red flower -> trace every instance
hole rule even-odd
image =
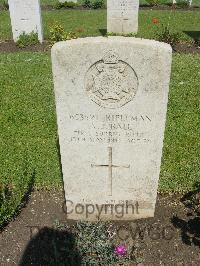
[[[159,19],[155,18],[154,17],[152,21],[154,25],[155,24],[158,24],[159,23]]]

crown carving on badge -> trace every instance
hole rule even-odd
[[[119,59],[119,56],[113,51],[111,50],[109,51],[105,54],[103,58],[103,62],[106,64],[114,64],[118,63]]]

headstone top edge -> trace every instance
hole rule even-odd
[[[65,47],[69,47],[73,45],[85,44],[106,43],[111,43],[112,45],[112,42],[117,43],[115,42],[126,43],[136,44],[140,45],[140,44],[145,46],[146,45],[163,49],[167,50],[170,52],[172,52],[172,46],[166,43],[153,40],[139,38],[131,37],[115,36],[111,36],[113,37],[90,37],[74,39],[71,40],[58,42],[53,45],[51,51],[52,49],[52,53],[55,50],[61,50]]]

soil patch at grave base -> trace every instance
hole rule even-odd
[[[143,239],[141,236],[134,238],[128,229],[123,234],[123,230],[117,231],[120,232],[116,235],[118,243],[124,243],[124,239],[129,248],[134,248],[134,252],[136,258],[140,258],[140,263],[132,261],[126,265],[154,266],[155,265],[198,265],[200,258],[200,254],[199,250],[200,244],[200,239],[199,230],[200,224],[199,217],[188,216],[188,211],[181,201],[181,196],[162,196],[158,195],[155,217],[132,222],[115,222],[114,225],[124,229],[137,224],[141,228],[150,228],[147,235],[145,232]],[[33,192],[27,205],[15,219],[1,232],[0,239],[0,265],[4,266],[9,265],[53,265],[49,263],[45,264],[40,261],[41,255],[48,260],[52,256],[55,247],[50,245],[53,243],[51,232],[55,232],[55,221],[57,220],[68,225],[70,227],[73,222],[67,220],[66,216],[62,208],[64,200],[63,192],[59,191],[36,191]],[[45,243],[42,247],[36,236],[46,227],[49,233],[45,235]],[[66,247],[62,247],[64,251]]]
[[[170,10],[177,11],[182,11],[186,12],[189,11],[196,12],[200,12],[200,8],[198,7],[182,8],[165,5],[161,5],[157,6],[140,6],[140,8],[138,9],[143,10],[159,10],[163,11],[161,10],[172,11]]]
[[[24,52],[44,52],[50,50],[51,47],[49,43],[47,42],[46,41],[41,44],[38,44],[29,46],[22,48],[18,47],[13,41],[7,40],[9,41],[0,42],[0,53],[7,53]]]
[[[30,46],[25,47],[23,48],[19,48],[14,42],[9,40],[10,41],[0,42],[0,53],[6,53],[25,52],[46,52],[50,50],[52,46],[48,41],[46,41],[42,44],[38,44]],[[191,43],[180,43],[175,45],[174,44],[173,50],[174,52],[183,53],[200,53],[200,47],[195,44]]]
[[[166,10],[181,11],[185,11],[185,12],[189,11],[196,12],[200,12],[200,8],[198,7],[192,7],[186,8],[176,7],[165,5],[153,6],[143,5],[142,5],[138,8],[141,10]],[[46,11],[63,10],[92,10],[94,11],[98,9],[93,9],[81,6],[76,7],[72,8],[64,8],[58,9],[56,8],[52,5],[42,5],[41,7],[42,11]],[[9,11],[4,6],[0,5],[0,11]],[[101,10],[106,10],[106,8],[102,8]]]
[[[182,8],[169,6],[165,5],[160,5],[162,6],[140,6],[139,9],[142,10],[161,10],[171,11],[169,10],[178,11],[185,11],[200,12],[200,8],[196,7],[197,8],[190,7],[192,8]],[[44,6],[42,6],[42,10],[45,11],[63,10],[93,10],[91,11],[100,10],[107,10],[104,8],[98,9],[94,9],[81,6],[72,8],[66,8],[56,9],[54,6],[48,5]]]
[[[184,43],[185,44],[180,43],[175,45],[174,44],[173,50],[174,52],[183,53],[187,53],[185,54],[192,53],[200,53],[200,46],[198,46],[194,44],[190,44]]]

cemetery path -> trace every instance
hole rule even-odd
[[[180,196],[171,196],[167,195],[158,197],[155,217],[132,222],[117,222],[113,224],[119,229],[116,238],[119,243],[126,243],[129,247],[134,249],[134,256],[135,260],[131,261],[129,265],[141,265],[145,266],[164,265],[197,265],[200,259],[199,249],[200,245],[200,235],[198,230],[200,222],[198,217],[193,217],[191,213],[188,217],[188,211],[180,200]],[[71,226],[72,222],[66,220],[66,214],[63,212],[62,207],[64,200],[63,192],[53,191],[36,191],[32,193],[30,200],[25,208],[21,212],[18,217],[9,224],[0,235],[0,265],[51,265],[40,262],[41,257],[47,260],[52,256],[53,250],[51,245],[53,233],[55,234],[55,222],[58,220]],[[47,229],[48,233],[42,239],[38,240],[38,233]],[[42,246],[41,241],[45,241]],[[138,228],[136,231],[134,228]]]

